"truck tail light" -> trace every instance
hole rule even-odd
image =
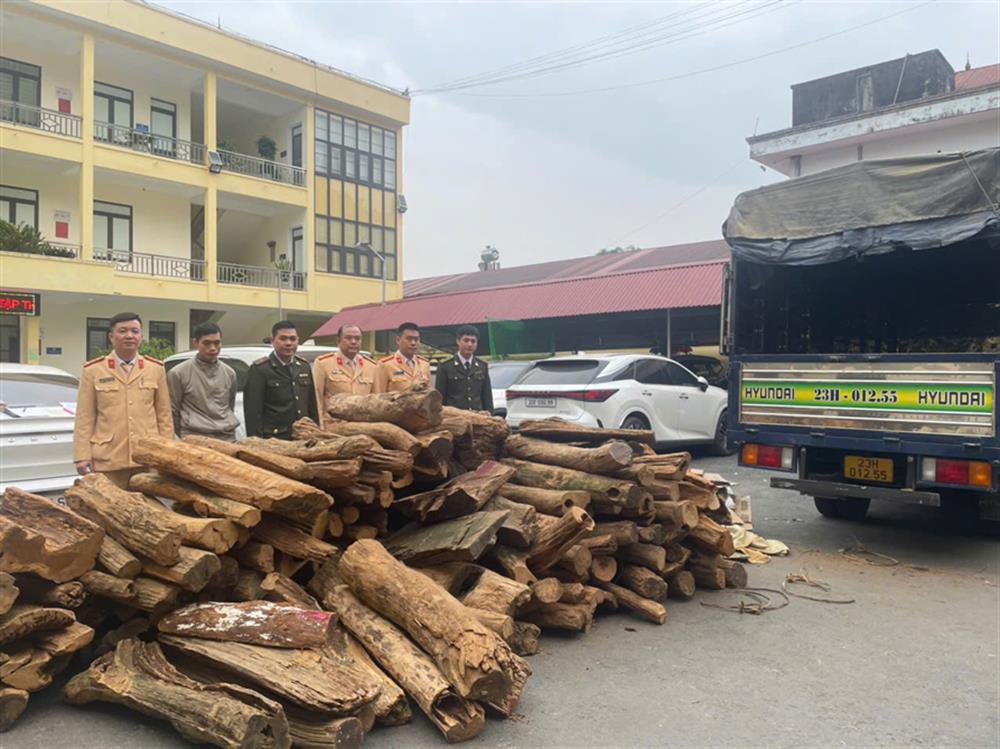
[[[988,488],[992,485],[992,473],[990,463],[982,461],[971,461],[924,457],[921,464],[921,477],[923,481],[943,484],[960,485]]]
[[[568,391],[506,391],[506,397],[508,401],[518,398],[550,398],[555,399],[559,398],[589,402],[604,402],[617,393],[618,389],[584,389],[586,390]]]
[[[792,470],[794,461],[794,448],[748,443],[742,446],[741,462],[746,465],[775,468],[786,470]]]

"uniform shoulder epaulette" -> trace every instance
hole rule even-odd
[[[163,366],[163,361],[149,356],[144,356],[143,358],[147,361]]]
[[[376,362],[374,358],[370,356],[362,354],[361,353],[361,358],[373,364],[377,363]]]
[[[395,360],[395,356],[396,355],[392,354],[384,357],[378,360],[378,363],[387,363],[391,362]]]
[[[255,360],[253,363],[253,366],[259,366],[268,362],[270,357],[265,356]]]
[[[104,359],[106,357],[101,356],[93,359],[85,363],[84,366],[85,368],[93,365],[96,364]]]
[[[292,357],[301,363],[309,365],[308,364],[310,363],[305,358],[296,354]]]
[[[419,361],[425,362],[429,361],[427,359],[419,355],[417,355],[416,354],[415,359]]]
[[[315,361],[319,361],[327,359],[335,355],[334,354],[333,352],[329,352],[321,355],[317,357]]]

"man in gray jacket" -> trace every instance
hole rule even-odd
[[[219,360],[222,342],[221,329],[215,323],[203,323],[192,330],[192,341],[197,351],[195,356],[179,364],[168,372],[167,376],[175,433],[182,438],[194,434],[235,442],[238,423],[234,410],[237,387],[237,375],[230,366]]]

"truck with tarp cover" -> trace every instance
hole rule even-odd
[[[831,517],[862,518],[873,500],[978,507],[981,517],[1000,520],[1000,440],[998,436],[997,384],[1000,367],[1000,148],[979,151],[856,163],[739,194],[722,231],[733,252],[723,302],[723,349],[731,356],[728,439],[743,464],[783,472],[770,485],[812,496],[820,513]]]

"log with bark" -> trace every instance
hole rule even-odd
[[[249,541],[247,544],[233,551],[232,556],[244,567],[266,574],[273,572],[275,559],[274,546],[256,541]]]
[[[113,539],[110,535],[106,535],[102,542],[98,557],[99,564],[107,570],[113,576],[130,579],[134,578],[141,572],[142,564],[140,560],[121,544]]]
[[[325,489],[333,490],[349,486],[358,480],[361,474],[364,461],[362,457],[349,459],[311,462],[306,464],[309,469],[308,481]],[[380,448],[374,448],[363,455],[369,455]]]
[[[534,624],[528,622],[518,621],[514,621],[514,632],[512,636],[508,641],[515,653],[521,656],[528,656],[536,654],[540,651],[539,640],[541,632],[541,628]]]
[[[264,601],[192,604],[173,611],[157,623],[160,632],[191,637],[284,648],[322,648],[330,643],[336,622],[335,617],[328,612],[301,608]]]
[[[133,449],[133,459],[140,463],[180,476],[225,497],[252,505],[262,510],[293,516],[311,515],[318,510],[328,508],[332,503],[332,498],[324,492],[314,487],[248,464],[219,452],[180,441],[148,436],[138,439]]]
[[[515,468],[516,472],[511,481],[518,484],[556,490],[576,490],[587,491],[591,497],[591,502],[602,501],[623,507],[632,504],[638,504],[640,497],[646,494],[636,483],[568,468],[508,458],[503,462]]]
[[[158,639],[171,650],[210,663],[214,667],[266,690],[305,709],[340,716],[351,715],[375,700],[381,692],[381,686],[368,672],[351,664],[334,662],[320,651],[304,649],[276,648],[250,644],[193,638],[161,633]]]
[[[589,572],[589,576],[593,579],[598,581],[607,582],[613,581],[618,573],[619,566],[616,558],[612,556],[593,556]]]
[[[487,511],[505,511],[509,514],[497,534],[497,542],[517,548],[529,548],[537,535],[540,526],[537,517],[537,511],[532,506],[511,501],[498,494],[482,507]]]
[[[296,441],[250,437],[242,438],[238,444],[277,453],[311,463],[318,462],[347,460],[360,457],[367,451],[376,447],[376,440],[364,434],[349,436],[341,436],[327,435],[322,438],[294,440]]]
[[[75,622],[75,616],[71,611],[64,609],[17,603],[5,614],[0,615],[0,646],[18,640],[34,633],[62,629]]]
[[[601,588],[613,594],[617,600],[619,605],[629,609],[644,619],[660,625],[664,624],[667,616],[665,607],[660,603],[646,598],[626,588],[610,583],[598,583]]]
[[[323,604],[337,613],[341,622],[361,643],[382,668],[408,693],[449,742],[458,742],[473,738],[481,732],[485,723],[485,713],[480,705],[462,697],[442,674],[436,663],[393,624],[359,601],[347,586],[342,585],[324,597]]]
[[[490,551],[489,557],[511,578],[521,583],[529,585],[536,583],[538,579],[528,566],[527,562],[528,556],[528,550],[519,549],[503,545],[497,544]]]
[[[620,548],[617,556],[622,562],[643,566],[658,574],[662,574],[666,571],[667,557],[666,548],[649,544],[636,543]]]
[[[696,583],[694,577],[690,571],[685,570],[681,570],[667,577],[668,587],[668,597],[683,600],[690,600],[695,595],[696,589]]]
[[[530,569],[537,574],[543,572],[556,564],[565,552],[594,528],[594,521],[586,512],[574,506],[563,515],[540,529],[529,551],[527,562]]]
[[[468,607],[494,612],[512,617],[520,607],[531,599],[531,589],[526,585],[486,569],[482,569],[474,585],[461,597],[461,601]]]
[[[136,588],[132,578],[123,578],[93,570],[82,575],[79,580],[87,592],[93,595],[102,596],[120,603],[129,603],[136,597]]]
[[[174,607],[181,594],[181,588],[170,583],[143,576],[134,579],[135,596],[129,605],[137,609],[150,613],[154,618],[168,611]]]
[[[335,420],[339,419],[358,422],[387,422],[401,427],[409,432],[414,433],[429,430],[441,424],[442,416],[442,397],[439,391],[431,389],[424,390],[410,389],[404,391],[366,395],[355,395],[341,394],[330,396],[323,406],[325,413]]]
[[[577,542],[567,550],[560,558],[556,564],[557,569],[571,573],[578,581],[585,581],[589,576],[593,560],[593,557],[589,548]]]
[[[668,584],[656,573],[643,566],[626,564],[621,567],[617,580],[617,584],[630,590],[647,599],[661,603],[665,601],[668,595]]]
[[[277,572],[272,572],[267,574],[260,583],[260,589],[267,600],[304,609],[319,610],[321,607],[318,601],[297,583],[288,577]]]
[[[185,443],[217,451],[247,463],[298,481],[306,481],[312,478],[312,473],[306,462],[301,459],[263,448],[218,439],[199,435],[190,435],[184,438]]]
[[[149,495],[173,500],[175,510],[181,510],[200,517],[212,517],[228,519],[244,527],[250,527],[258,523],[261,517],[261,510],[252,505],[215,494],[193,483],[179,477],[158,471],[149,471],[133,475],[129,482],[129,489]]]
[[[71,580],[93,567],[104,535],[103,527],[82,517],[49,499],[11,487],[6,490],[0,500],[0,572],[31,572],[46,579],[61,583]]]
[[[696,546],[701,550],[726,556],[732,555],[735,550],[733,538],[725,526],[720,525],[701,513],[697,524],[687,534],[685,542]]]
[[[434,565],[454,561],[472,562],[478,559],[494,541],[507,516],[507,512],[479,512],[428,526],[412,523],[385,537],[384,544],[394,557],[408,564],[418,566]]]
[[[364,422],[349,420],[327,420],[323,430],[309,418],[301,418],[293,424],[293,436],[298,440],[314,441],[321,444],[327,441],[353,437],[366,437],[386,449],[403,451],[415,456],[420,452],[421,442],[405,429],[394,424],[383,422]],[[364,452],[373,449],[376,445],[371,443]]]
[[[717,562],[718,567],[723,570],[725,577],[725,583],[727,588],[746,588],[748,581],[748,576],[746,568],[743,564],[734,560],[725,558],[720,558]]]
[[[569,442],[593,444],[602,444],[609,440],[621,440],[653,445],[656,440],[652,430],[613,429],[588,427],[570,423],[556,417],[539,420],[522,421],[518,428],[520,434],[530,437],[559,442]]]
[[[331,639],[324,651],[336,660],[345,660],[368,671],[382,687],[381,695],[371,704],[375,719],[380,725],[395,726],[404,724],[412,720],[412,711],[405,693],[402,688],[377,665],[359,641],[342,626],[338,624],[332,633]]]
[[[228,749],[285,749],[290,746],[287,722],[280,704],[252,691],[228,684],[204,685],[184,676],[168,662],[157,644],[131,639],[120,642],[114,651],[101,656],[85,671],[71,679],[63,690],[70,704],[81,705],[96,701],[111,702],[124,705],[147,715],[167,720],[185,738],[198,743],[208,743]]]
[[[589,534],[591,538],[603,536],[608,536],[612,537],[619,548],[639,542],[638,531],[638,526],[633,520],[619,520],[617,521],[599,521],[595,523],[595,527]]]
[[[338,548],[309,534],[302,531],[280,518],[265,515],[259,523],[251,529],[252,536],[259,541],[285,553],[295,557],[321,563],[329,558],[340,553]]]
[[[455,460],[467,469],[473,469],[485,460],[494,460],[499,458],[504,442],[510,435],[510,428],[505,419],[493,416],[487,413],[454,408],[445,406],[442,410],[443,418],[442,427],[453,433],[453,455]]]
[[[17,580],[17,586],[20,591],[19,601],[25,603],[74,609],[82,605],[86,597],[86,591],[82,582],[76,581],[61,583],[56,583],[27,575],[22,575]]]
[[[4,687],[6,688],[0,688],[0,734],[10,729],[26,708],[29,700],[29,693],[25,690]]]
[[[493,461],[486,461],[473,471],[466,472],[432,490],[397,499],[392,507],[407,516],[425,523],[432,523],[469,514],[482,508],[514,474],[514,469]]]
[[[569,468],[593,474],[610,474],[629,466],[632,461],[632,451],[626,442],[614,440],[606,442],[598,447],[585,448],[550,442],[540,439],[534,439],[523,434],[509,436],[504,444],[505,453],[513,458]]]
[[[548,515],[560,516],[570,508],[574,506],[587,510],[592,497],[589,492],[577,490],[554,490],[509,483],[502,488],[500,494],[508,500],[533,506],[538,512]]]
[[[519,615],[524,621],[534,624],[542,629],[555,629],[580,632],[588,632],[593,622],[594,607],[587,603],[573,604],[558,602],[533,607]]]
[[[519,696],[518,673],[526,667],[503,640],[470,616],[461,603],[424,575],[407,567],[388,553],[378,541],[358,541],[346,550],[340,561],[339,574],[361,600],[406,630],[434,659],[445,676],[464,697],[484,701],[509,715]]]
[[[176,564],[169,567],[146,561],[143,565],[143,573],[148,576],[174,584],[186,591],[193,592],[201,591],[221,568],[221,563],[218,556],[206,550],[182,546],[180,550],[180,561]]]
[[[32,639],[36,647],[45,651],[54,657],[66,656],[81,650],[93,641],[95,634],[94,629],[79,622],[73,622],[67,627],[57,630],[53,630],[34,635]]]

